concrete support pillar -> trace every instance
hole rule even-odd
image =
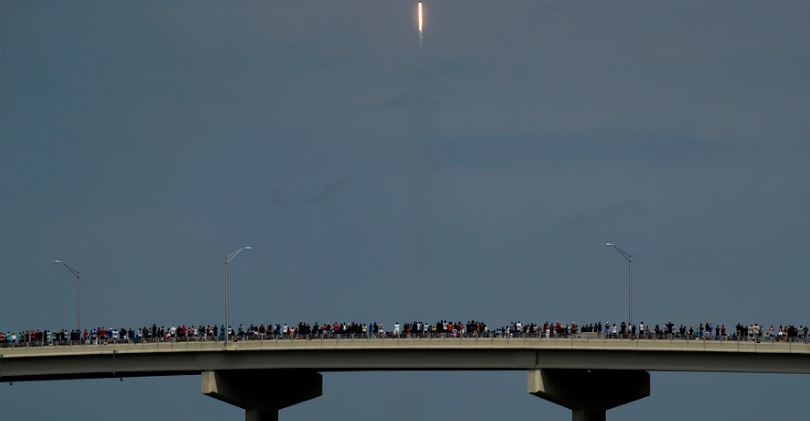
[[[278,410],[322,395],[322,376],[318,372],[290,370],[235,370],[233,371],[211,371],[203,372],[201,376],[202,393],[206,395],[245,409],[245,421],[278,421]]]
[[[253,409],[245,409],[245,421],[278,421],[278,410],[274,409],[267,410]]]
[[[650,382],[649,373],[645,371],[625,370],[583,370],[561,369],[542,369],[529,371],[528,376],[528,392],[534,395],[571,409],[573,413],[573,421],[606,421],[606,410],[649,396],[650,392]]]

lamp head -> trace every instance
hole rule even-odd
[[[64,263],[61,260],[55,259],[53,262],[53,263],[57,264]]]
[[[252,246],[246,246],[245,245],[244,250],[252,250]]]
[[[608,243],[605,243],[605,246],[612,247],[616,245],[610,242],[606,242]]]

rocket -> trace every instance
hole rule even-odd
[[[424,23],[423,2],[418,0],[417,7],[417,19],[418,41],[419,47],[421,48],[423,41],[424,27]]]

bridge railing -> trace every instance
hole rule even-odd
[[[699,341],[728,341],[769,343],[773,342],[810,343],[810,336],[798,336],[738,335],[734,333],[729,335],[664,333],[647,333],[641,335],[587,332],[527,332],[500,330],[477,332],[399,332],[356,333],[338,332],[297,334],[272,334],[253,332],[231,335],[229,339],[234,342],[246,341],[335,340],[402,339],[420,340],[443,339],[511,339],[566,340],[574,339],[583,340],[622,340]],[[24,334],[13,336],[0,333],[0,347],[85,346],[92,346],[112,344],[139,344],[201,342],[224,342],[224,336],[166,334],[158,336],[131,335],[123,337],[91,335],[85,337],[65,339],[47,332],[38,335]]]

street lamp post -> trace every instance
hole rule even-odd
[[[243,246],[227,255],[224,261],[224,287],[225,309],[225,333],[225,344],[227,348],[229,340],[229,325],[228,286],[228,267],[230,262],[239,254],[243,251],[252,249],[252,246]]]
[[[628,264],[628,330],[632,322],[632,255],[628,252],[621,248],[617,245],[613,243],[608,242],[604,245],[611,247],[615,249],[627,260]]]
[[[54,264],[60,264],[66,268],[75,278],[75,316],[76,320],[75,322],[77,330],[80,330],[80,272],[73,268],[63,261],[58,259],[54,260]]]

